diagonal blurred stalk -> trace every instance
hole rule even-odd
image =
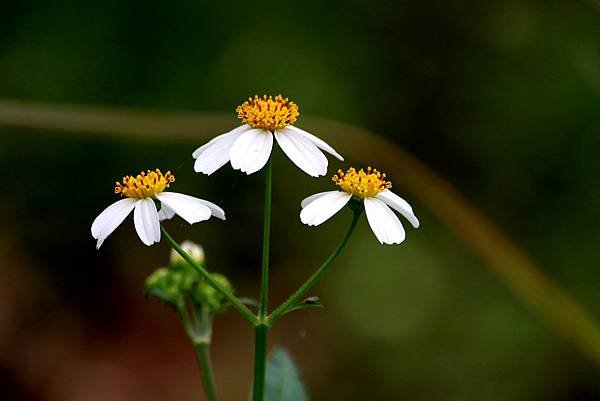
[[[414,197],[451,230],[468,248],[481,257],[521,300],[542,316],[565,338],[575,345],[600,368],[600,328],[595,320],[572,296],[544,274],[538,265],[533,261],[490,221],[435,172],[396,145],[368,131],[345,124],[321,119],[303,117],[303,128],[315,129],[324,140],[336,144],[336,148],[349,159],[368,162],[373,154],[378,155],[378,165],[395,177],[395,184]],[[231,128],[236,122],[231,114],[166,113],[149,110],[143,110],[34,103],[0,99],[0,126],[6,126],[40,130],[59,130],[87,136],[91,133],[124,137],[136,137],[188,141],[192,140],[197,144]]]

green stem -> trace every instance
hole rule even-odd
[[[178,304],[177,309],[187,334],[191,341],[195,349],[199,366],[206,401],[217,401],[218,399],[212,365],[209,354],[209,349],[212,335],[212,319],[208,312],[203,308],[200,316],[198,316],[196,309],[193,309],[193,320],[189,313],[186,302]]]
[[[264,207],[262,259],[261,280],[261,284],[258,311],[258,318],[259,324],[255,326],[255,344],[254,367],[253,401],[263,401],[264,394],[267,345],[268,330],[269,328],[265,322],[268,312],[268,294],[269,272],[270,234],[271,209],[272,187],[272,159],[269,157],[265,170],[265,184]]]
[[[182,321],[185,331],[189,338],[193,341],[196,336],[196,331],[194,325],[190,316],[186,305],[183,303],[177,306],[177,310]]]
[[[177,252],[194,268],[199,272],[209,285],[210,285],[226,299],[231,305],[235,309],[239,312],[249,321],[255,326],[257,325],[258,321],[256,316],[237,298],[229,291],[220,285],[206,269],[192,259],[177,243],[168,233],[162,225],[161,230],[164,236],[167,240],[172,248]]]
[[[259,320],[267,316],[268,302],[269,263],[270,237],[271,206],[272,188],[272,159],[269,157],[265,170],[265,184],[264,207],[263,236],[262,259],[261,284],[259,303],[259,315],[258,313]]]
[[[262,324],[255,327],[255,348],[254,371],[253,396],[252,401],[264,401],[264,395],[265,380],[266,366],[267,342],[269,326]]]
[[[199,365],[206,398],[206,401],[217,401],[218,397],[215,382],[214,375],[209,353],[209,348],[210,344],[206,342],[202,342],[194,345]]]
[[[298,290],[285,301],[268,317],[267,321],[269,325],[273,324],[287,312],[289,308],[290,308],[297,304],[300,300],[316,283],[321,277],[330,267],[339,254],[345,246],[352,234],[363,210],[354,211],[353,219],[345,235],[337,247],[324,263],[321,266]]]

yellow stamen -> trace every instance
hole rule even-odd
[[[249,99],[241,105],[236,108],[237,115],[244,123],[249,125],[254,128],[261,128],[269,130],[281,129],[294,123],[299,115],[298,107],[295,103],[288,100],[288,98],[284,98],[280,95],[274,97],[264,95],[263,97],[255,96]]]
[[[340,170],[332,178],[336,185],[346,192],[361,198],[373,197],[382,191],[391,188],[392,186],[391,182],[385,180],[386,174],[382,173],[375,169],[368,167],[366,172],[362,169],[357,172],[355,168],[351,167],[345,173]]]
[[[127,175],[128,176],[123,177],[122,182],[116,182],[114,193],[131,198],[148,198],[152,197],[168,188],[170,184],[176,180],[169,170],[164,175],[158,168],[155,171],[147,170],[147,172],[142,172],[135,177]]]

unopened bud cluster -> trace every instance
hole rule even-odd
[[[146,279],[145,288],[148,293],[177,308],[183,308],[187,299],[197,306],[205,306],[212,315],[226,310],[227,302],[214,288],[204,281],[200,275],[183,257],[173,250],[170,256],[169,266],[157,269]],[[205,255],[202,247],[190,241],[185,241],[179,246],[197,263],[204,266],[205,260]],[[227,290],[233,293],[233,288],[226,277],[217,273],[212,273],[213,278]]]

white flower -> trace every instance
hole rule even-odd
[[[389,190],[391,183],[385,180],[385,175],[369,167],[366,173],[362,168],[358,173],[354,168],[350,168],[346,173],[339,171],[332,179],[343,191],[330,191],[315,194],[304,199],[301,203],[302,210],[299,217],[303,223],[312,226],[319,225],[327,220],[340,210],[354,197],[363,201],[369,225],[377,238],[382,244],[400,244],[405,238],[405,231],[400,221],[391,209],[394,209],[407,219],[415,228],[419,228],[419,222],[410,205],[403,199]]]
[[[92,236],[97,240],[97,246],[98,250],[104,241],[122,222],[133,210],[135,228],[142,242],[148,246],[160,241],[161,234],[159,220],[169,219],[177,214],[191,224],[209,219],[211,215],[224,220],[225,216],[224,211],[218,206],[208,201],[183,194],[171,192],[164,192],[175,179],[170,171],[164,174],[157,168],[156,171],[141,172],[137,177],[129,176],[124,177],[122,183],[116,182],[115,193],[127,197],[114,203],[105,209],[94,221],[91,227]],[[161,205],[160,213],[156,207],[155,200],[159,201]]]
[[[299,114],[297,105],[280,95],[274,98],[265,96],[261,98],[257,96],[251,98],[236,109],[238,116],[244,124],[227,133],[218,136],[196,150],[192,155],[196,160],[194,167],[194,171],[210,175],[229,161],[233,168],[251,174],[261,169],[267,162],[270,156],[273,145],[273,136],[285,154],[302,170],[313,177],[326,175],[328,162],[322,150],[343,161],[343,158],[331,146],[315,136],[292,125],[296,120]]]

